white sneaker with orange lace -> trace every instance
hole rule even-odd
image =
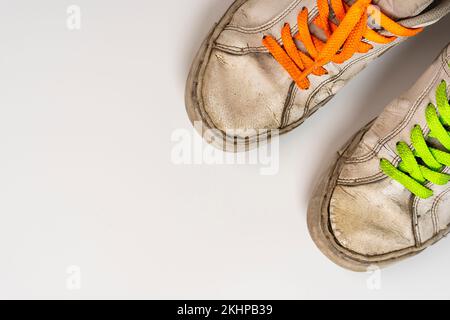
[[[199,122],[196,126],[209,141],[218,147],[232,151],[236,146],[251,148],[269,137],[266,130],[273,130],[282,134],[294,129],[328,101],[352,78],[373,60],[394,46],[444,17],[450,10],[450,0],[352,0],[237,0],[213,29],[202,46],[193,64],[187,84],[186,99],[187,111],[192,122]]]

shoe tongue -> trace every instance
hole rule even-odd
[[[425,10],[434,0],[374,0],[373,3],[379,7],[380,7],[383,12],[392,18],[397,20],[416,16]]]

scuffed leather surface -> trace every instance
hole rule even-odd
[[[250,0],[240,7],[240,8],[235,14],[229,26],[230,29],[234,27],[255,31],[269,30],[270,27],[283,20],[292,13],[300,2],[306,2],[301,0],[279,0],[275,1],[271,0]],[[311,1],[309,1],[312,6]]]
[[[311,18],[317,14],[316,0],[284,0],[280,1],[266,0],[248,0],[234,15],[230,24],[226,27],[217,40],[218,47],[236,54],[245,54],[249,52],[267,52],[266,48],[262,45],[262,39],[264,35],[270,35],[277,39],[281,37],[281,30],[285,23],[289,23],[293,29],[294,33],[297,29],[297,16],[304,6],[310,11]],[[265,18],[261,20],[260,15]]]
[[[378,0],[373,3],[383,8],[384,12],[390,16],[396,19],[411,17],[417,15],[421,12],[433,2],[433,0]]]
[[[367,54],[355,54],[353,58],[341,65],[331,63],[327,65],[328,75],[319,77],[313,75],[309,77],[312,84],[310,90],[299,90],[285,71],[273,58],[262,45],[263,35],[271,35],[279,39],[283,24],[290,22],[294,34],[297,30],[297,16],[303,7],[310,9],[310,20],[317,15],[317,0],[247,0],[239,7],[216,40],[204,71],[201,90],[203,107],[215,127],[223,131],[234,129],[283,129],[301,122],[305,118],[321,104],[337,93],[346,83],[367,66],[367,64],[392,46],[399,43],[403,38],[388,46],[375,45],[375,49]]]
[[[351,187],[340,185],[335,188],[330,205],[330,221],[336,239],[346,248],[357,253],[368,256],[373,256],[385,254],[414,246],[415,242],[412,227],[412,216],[409,209],[410,193],[394,185],[388,180],[384,180],[379,183],[365,185],[361,187]]]
[[[292,80],[284,72],[280,72],[279,67],[274,59],[267,55],[260,55],[250,54],[242,56],[238,56],[217,50],[213,50],[205,75],[207,81],[204,82],[203,93],[205,108],[217,127],[221,129],[274,129],[279,127],[286,97]]]
[[[432,65],[410,90],[389,105],[363,137],[358,147],[346,161],[339,175],[339,182],[333,193],[330,205],[330,219],[333,232],[340,244],[346,248],[360,254],[370,256],[387,254],[414,246],[421,246],[447,228],[450,223],[450,185],[442,186],[428,185],[434,192],[434,196],[426,200],[415,197],[405,188],[395,181],[384,176],[379,167],[380,158],[385,158],[396,164],[400,161],[395,151],[396,144],[400,141],[410,142],[411,129],[419,123],[426,133],[428,130],[425,115],[425,108],[430,103],[436,104],[436,89],[443,79],[450,85],[450,71],[448,65],[450,58],[450,45]]]

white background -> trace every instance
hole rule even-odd
[[[184,87],[190,64],[204,37],[230,4],[232,0],[190,0],[168,1],[144,0],[9,1],[0,0],[0,298],[203,298],[288,299],[313,298],[450,298],[450,242],[445,240],[419,256],[385,270],[381,274],[381,290],[370,290],[367,285],[369,275],[352,273],[335,266],[321,254],[310,239],[306,225],[306,208],[315,182],[341,145],[358,129],[380,113],[387,103],[410,87],[449,41],[450,17],[395,49],[373,64],[348,86],[328,105],[302,126],[281,139],[280,172],[274,176],[260,176],[258,166],[176,166],[171,162],[172,134],[177,129],[191,129],[184,107]],[[82,30],[68,31],[66,8],[72,4],[80,6],[82,13]],[[81,289],[72,291],[67,288],[69,266],[78,266],[81,271]]]

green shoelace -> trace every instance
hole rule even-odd
[[[433,196],[433,191],[425,186],[429,182],[438,185],[444,185],[450,182],[450,175],[442,172],[445,167],[450,167],[450,153],[445,152],[429,146],[423,131],[420,125],[416,125],[412,131],[411,136],[412,148],[406,142],[401,142],[397,144],[397,151],[401,161],[397,168],[386,159],[382,159],[380,165],[381,169],[386,175],[400,183],[415,195],[421,198],[426,199]],[[432,138],[438,140],[446,150],[450,150],[450,131],[446,130],[450,127],[450,107],[447,92],[447,84],[444,80],[439,86],[436,93],[437,107],[430,103],[426,109],[426,119],[430,132],[427,138]]]

